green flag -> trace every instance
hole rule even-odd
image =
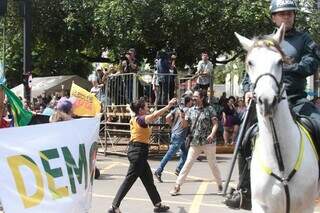
[[[4,91],[7,97],[9,103],[11,107],[12,112],[14,117],[14,122],[15,126],[25,126],[29,124],[32,118],[32,112],[29,111],[23,108],[23,105],[20,99],[9,89],[5,86],[4,85],[0,85]]]

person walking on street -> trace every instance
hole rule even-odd
[[[149,147],[148,147],[151,134],[151,128],[147,125],[155,121],[166,112],[170,110],[170,108],[176,104],[176,99],[171,99],[167,105],[161,109],[149,114],[149,110],[148,105],[144,99],[140,97],[140,99],[133,102],[130,106],[131,110],[135,113],[135,117],[131,118],[130,123],[130,130],[131,136],[129,144],[128,153],[128,158],[130,163],[127,174],[124,180],[115,196],[113,201],[112,206],[107,213],[119,213],[120,211],[119,207],[121,202],[137,179],[139,177],[147,191],[150,198],[154,206],[154,212],[165,212],[169,210],[169,206],[163,205],[159,194],[154,183],[152,172],[150,168],[149,163],[147,162]]]
[[[218,129],[218,121],[216,113],[211,105],[210,107],[207,100],[207,91],[201,90],[194,92],[193,98],[195,106],[191,107],[186,114],[183,120],[187,125],[191,126],[190,133],[193,137],[190,143],[190,147],[188,153],[187,159],[176,181],[176,185],[170,192],[171,195],[174,196],[179,194],[181,186],[184,182],[194,162],[200,154],[202,152],[204,152],[207,158],[209,166],[214,177],[217,183],[219,194],[223,190],[221,177],[219,169],[216,163],[216,133]]]
[[[185,145],[185,141],[188,130],[188,126],[183,126],[183,122],[182,119],[185,115],[192,104],[191,96],[183,96],[182,99],[183,104],[180,106],[178,106],[167,115],[166,118],[167,123],[171,125],[171,142],[168,150],[165,155],[162,159],[159,166],[156,170],[154,174],[156,178],[157,178],[159,182],[163,182],[161,178],[161,175],[168,161],[172,159],[172,158],[180,148],[181,154],[179,162],[175,172],[178,176],[187,158],[188,150]]]

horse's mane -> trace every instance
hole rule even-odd
[[[269,35],[270,36],[258,36],[253,38],[254,43],[250,49],[249,49],[248,53],[250,53],[252,49],[256,48],[257,47],[265,47],[272,50],[272,47],[276,49],[281,55],[284,63],[289,64],[293,63],[292,62],[292,59],[291,59],[285,54],[280,46],[279,42],[278,42],[275,40]]]

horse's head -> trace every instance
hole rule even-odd
[[[238,39],[244,48],[247,52],[246,62],[246,69],[253,84],[254,94],[260,113],[265,116],[272,116],[276,105],[279,103],[282,97],[283,90],[282,79],[282,64],[285,58],[285,57],[279,45],[283,39],[285,31],[283,24],[273,37],[260,38],[252,40],[246,38],[236,33],[235,33]]]

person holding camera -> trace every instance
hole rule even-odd
[[[165,212],[169,210],[169,206],[163,205],[159,194],[154,183],[152,172],[150,168],[149,164],[147,160],[149,151],[149,140],[151,136],[152,130],[148,125],[154,122],[162,116],[165,112],[169,111],[171,107],[175,106],[177,101],[175,98],[171,99],[167,105],[161,109],[149,114],[148,104],[143,97],[131,103],[130,108],[135,113],[135,117],[132,117],[130,121],[130,134],[131,136],[127,155],[130,163],[127,174],[124,180],[115,196],[111,207],[108,211],[108,213],[120,213],[119,207],[123,199],[129,191],[137,179],[140,178],[143,184],[146,189],[151,200],[154,206],[154,212]]]
[[[179,194],[181,185],[183,184],[187,176],[191,169],[194,162],[201,153],[204,152],[207,158],[209,166],[216,181],[218,186],[219,194],[223,190],[221,177],[219,169],[216,163],[216,133],[218,129],[218,122],[217,115],[212,106],[209,105],[207,99],[207,91],[204,90],[194,91],[193,99],[195,106],[191,107],[186,114],[183,120],[184,125],[188,125],[190,128],[190,134],[192,138],[190,142],[190,147],[188,153],[187,159],[176,181],[176,185],[170,192],[171,195],[174,196]]]
[[[191,96],[184,95],[181,100],[181,103],[170,112],[166,117],[166,123],[171,125],[171,140],[169,148],[165,155],[162,159],[159,166],[156,170],[154,174],[158,181],[162,183],[161,175],[168,161],[172,159],[172,158],[180,148],[181,154],[179,162],[175,172],[178,176],[187,158],[188,150],[185,145],[185,141],[188,130],[188,126],[183,121],[185,114],[192,105],[192,101]]]

